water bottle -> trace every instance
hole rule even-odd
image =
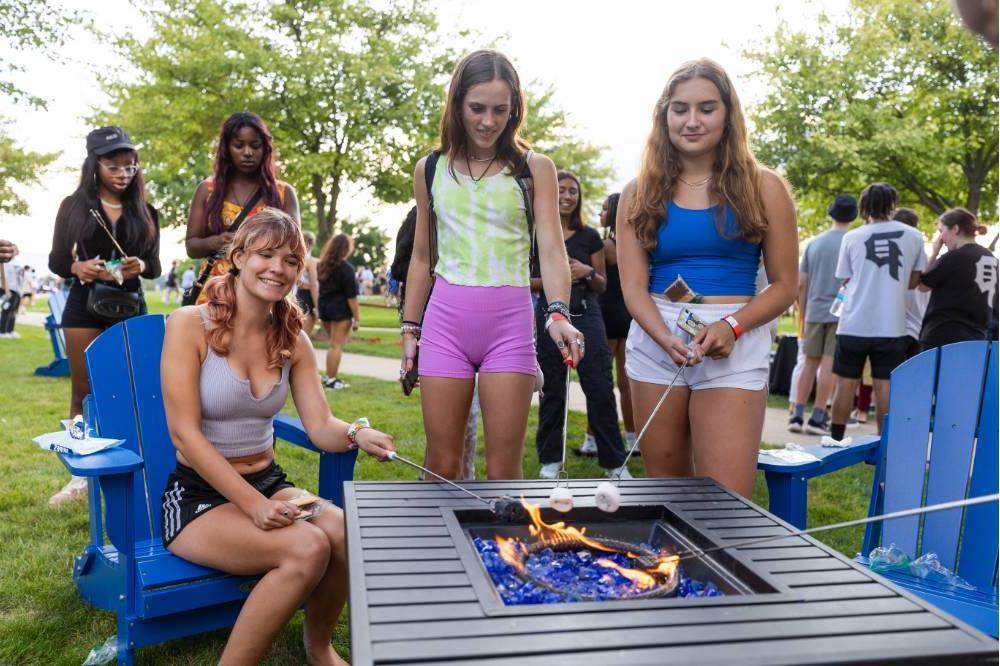
[[[843,284],[839,289],[830,307],[830,313],[839,318],[841,315],[845,306],[847,298],[847,285]]]

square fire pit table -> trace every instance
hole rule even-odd
[[[911,663],[946,664],[997,663],[998,643],[809,537],[796,537],[714,553],[704,559],[683,562],[693,577],[715,581],[725,596],[701,598],[662,598],[505,606],[479,558],[472,537],[526,532],[525,525],[497,523],[483,504],[440,482],[349,482],[344,485],[349,565],[352,662],[355,666],[394,664],[438,664],[478,666],[579,664],[637,666],[643,664],[762,664]],[[576,508],[567,515],[543,510],[546,523],[558,518],[587,529],[587,535],[634,541],[652,534],[663,543],[704,548],[737,540],[788,533],[794,528],[749,501],[704,478],[640,479],[621,482],[622,508],[617,514],[603,514],[592,507],[597,480],[570,480]],[[474,481],[466,487],[487,498],[507,495],[546,507],[553,481]]]

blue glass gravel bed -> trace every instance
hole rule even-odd
[[[580,594],[602,600],[626,599],[642,592],[631,581],[615,570],[595,564],[590,550],[556,552],[546,548],[526,560],[526,567],[532,576],[567,592],[559,594],[525,581],[518,576],[515,568],[502,559],[496,540],[473,537],[474,546],[504,604],[509,605],[569,603],[581,600]],[[706,583],[687,577],[682,567],[679,573],[680,579],[675,597],[715,597],[724,595],[712,581]],[[599,557],[609,559],[624,568],[631,568],[630,559],[623,554],[602,552]]]

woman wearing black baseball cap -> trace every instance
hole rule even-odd
[[[104,329],[131,316],[147,313],[140,277],[151,279],[160,276],[158,213],[147,201],[136,148],[122,127],[109,126],[91,130],[86,139],[87,154],[77,189],[63,201],[57,215],[48,266],[52,272],[72,282],[61,321],[70,365],[72,388],[70,418],[82,412],[82,399],[90,390],[83,351]],[[87,479],[73,478],[64,488],[50,498],[50,504],[57,505],[86,495]]]

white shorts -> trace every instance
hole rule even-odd
[[[768,387],[771,337],[767,327],[762,326],[745,332],[735,343],[732,353],[725,359],[704,358],[701,363],[688,368],[677,380],[677,385],[683,385],[695,390],[718,388],[736,388],[755,391]],[[630,379],[641,382],[664,385],[670,384],[679,367],[662,348],[633,320],[627,337],[625,370]],[[677,326],[677,319],[681,309],[686,307],[708,324],[715,322],[739,309],[740,304],[681,304],[654,297],[653,301],[658,307],[661,316],[671,333],[688,343],[693,337]]]

